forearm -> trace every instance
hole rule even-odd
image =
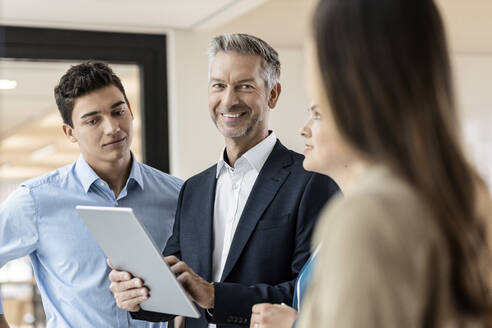
[[[9,326],[5,318],[4,314],[0,314],[0,328],[8,328]]]
[[[295,280],[294,280],[275,285],[258,284],[249,286],[234,283],[215,283],[215,303],[213,311],[213,316],[209,318],[211,322],[223,324],[234,324],[249,325],[249,320],[251,316],[251,309],[254,304],[267,302],[270,303],[282,303],[291,304],[293,295],[293,291]]]

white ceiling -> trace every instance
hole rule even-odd
[[[0,24],[9,25],[68,28],[95,30],[163,32],[174,29],[197,30],[221,27],[221,31],[227,32],[240,30],[262,36],[276,46],[302,46],[309,24],[309,9],[316,0],[138,0],[86,0],[82,1],[58,0],[0,0]],[[492,0],[435,0],[439,7],[445,22],[451,47],[454,52],[492,53]]]
[[[41,2],[37,0],[0,0],[0,23],[7,25],[11,24],[16,25],[58,26],[82,28],[124,26],[132,28],[177,29],[192,29],[207,25],[212,21],[224,22],[224,18],[231,19],[263,3],[266,0],[131,0],[86,0],[82,1],[58,0],[45,0]]]

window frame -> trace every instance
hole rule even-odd
[[[60,29],[21,27],[0,25],[0,58],[50,61],[64,60],[73,61],[81,61],[91,59],[104,61],[117,64],[136,64],[140,67],[142,126],[142,154],[143,162],[169,174],[169,138],[168,115],[167,60],[166,51],[167,39],[165,34],[122,33]]]

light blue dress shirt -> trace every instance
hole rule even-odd
[[[38,286],[40,290],[49,328],[74,327],[158,327],[161,325],[131,319],[129,313],[118,308],[109,287],[108,275],[110,271],[106,263],[106,257],[90,233],[75,209],[76,205],[131,207],[150,233],[159,247],[163,250],[172,230],[177,202],[182,181],[143,164],[133,159],[130,175],[125,186],[116,199],[106,182],[99,178],[81,155],[77,161],[41,177],[30,180],[22,184],[0,207],[0,267],[10,260],[28,255],[30,256]],[[0,301],[0,314],[3,312]]]
[[[317,255],[321,246],[318,246],[310,257],[304,265],[299,274],[295,284],[295,289],[293,299],[292,306],[297,312],[301,312],[301,307],[305,293],[312,278],[313,273]],[[297,319],[296,319],[291,328],[297,328]]]

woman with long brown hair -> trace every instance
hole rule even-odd
[[[300,320],[300,327],[451,327],[486,326],[492,310],[490,294],[490,252],[487,241],[486,220],[490,220],[489,199],[482,181],[464,156],[460,143],[450,64],[443,26],[438,10],[432,0],[321,0],[314,14],[314,42],[311,46],[311,75],[313,96],[319,105],[320,120],[330,121],[325,127],[336,132],[337,137],[326,141],[324,147],[341,150],[326,157],[353,157],[365,163],[368,169],[345,193],[346,197],[330,204],[324,214],[315,238],[319,242],[323,240],[314,275]]]
[[[438,10],[432,0],[320,0],[316,9],[313,21],[313,39],[308,48],[310,90],[317,105],[303,133],[309,142],[304,167],[309,170],[327,173],[338,163],[357,161],[365,166],[364,172],[345,191],[345,196],[331,202],[323,213],[313,243],[321,246],[314,263],[315,270],[296,326],[304,328],[330,327],[486,327],[490,322],[492,306],[489,280],[491,272],[486,223],[491,219],[490,198],[482,181],[466,158],[461,148],[450,64],[443,26]],[[256,327],[275,326],[272,317],[286,318],[292,311],[277,306],[277,310],[252,312]]]

